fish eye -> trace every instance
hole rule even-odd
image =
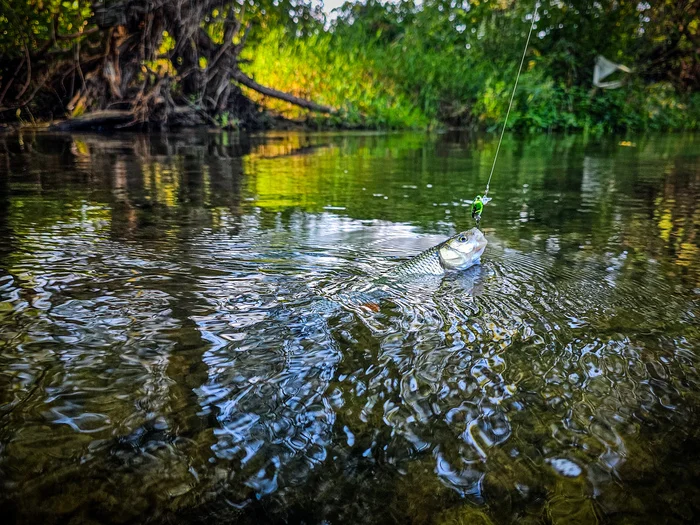
[[[467,242],[467,240],[466,236],[462,235],[460,237],[459,235],[458,241],[461,242]]]

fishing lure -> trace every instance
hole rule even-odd
[[[484,208],[484,203],[481,196],[477,195],[473,201],[471,208],[471,213],[472,219],[476,220],[477,226],[480,222],[481,216]]]
[[[471,214],[472,218],[476,221],[477,227],[480,225],[481,215],[483,211],[486,204],[492,200],[492,199],[486,196],[477,195],[472,202],[471,210]]]

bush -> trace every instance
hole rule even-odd
[[[324,119],[324,123],[344,123],[382,128],[417,128],[453,126],[497,129],[504,120],[526,33],[531,7],[503,0],[496,2],[447,2],[424,0],[418,9],[411,0],[389,3],[367,0],[362,3],[346,3],[331,28],[318,27],[312,34],[300,37],[288,30],[271,31],[249,54],[254,57],[249,70],[259,81],[340,109],[341,119]],[[618,60],[634,64],[634,55],[642,45],[655,46],[660,40],[654,28],[659,16],[671,16],[667,10],[656,13],[652,7],[605,2],[598,6],[584,2],[574,11],[562,6],[545,8],[530,46],[509,121],[509,129],[521,131],[572,130],[591,132],[697,129],[699,125],[698,95],[681,95],[672,84],[635,77],[617,91],[591,88],[592,64],[598,51]],[[308,116],[303,110],[274,101],[264,101],[269,107],[295,119]],[[641,22],[638,7],[657,17],[653,22]]]

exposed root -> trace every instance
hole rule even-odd
[[[217,123],[220,116],[226,114],[228,120],[245,121],[259,113],[236,84],[240,83],[267,96],[278,98],[313,111],[332,113],[332,109],[259,84],[239,70],[239,58],[251,26],[243,28],[232,7],[225,8],[223,13],[224,37],[222,43],[214,42],[201,26],[202,21],[215,9],[222,10],[221,0],[204,0],[196,2],[177,0],[116,0],[95,7],[91,23],[82,32],[59,36],[54,26],[49,42],[33,55],[25,48],[25,55],[17,64],[11,76],[12,69],[0,65],[0,74],[9,80],[0,89],[0,105],[7,96],[13,101],[0,108],[0,119],[13,115],[8,110],[40,109],[33,101],[38,92],[50,93],[53,106],[56,96],[75,125],[61,124],[62,128],[152,126],[161,127],[189,122]],[[165,32],[175,40],[174,48],[164,53],[160,50]],[[62,48],[59,42],[75,42],[69,49]],[[70,76],[69,89],[64,85]],[[25,81],[18,87],[18,79]]]

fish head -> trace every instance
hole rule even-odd
[[[452,237],[443,243],[439,249],[439,254],[444,266],[449,269],[462,270],[480,262],[480,258],[486,248],[487,240],[481,231],[477,227],[470,230],[462,232]]]

